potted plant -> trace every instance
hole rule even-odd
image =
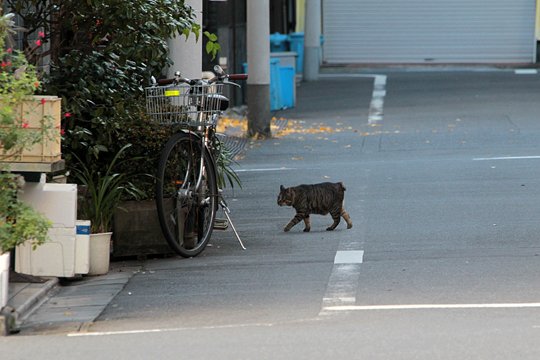
[[[82,189],[78,204],[79,218],[91,221],[90,248],[90,275],[104,274],[108,271],[110,255],[110,242],[112,234],[112,224],[114,213],[123,199],[127,197],[138,199],[143,194],[131,181],[135,175],[127,172],[118,172],[117,167],[128,161],[135,161],[135,158],[126,159],[122,157],[131,144],[127,144],[117,152],[105,171],[92,171],[77,155],[73,154],[75,161],[71,170],[75,179]]]
[[[13,29],[12,14],[2,15],[0,11],[0,101],[2,105],[0,109],[0,144],[2,144],[2,153],[13,149],[19,152],[41,141],[41,137],[28,136],[25,132],[25,121],[18,116],[16,109],[26,97],[34,93],[39,84],[36,71],[26,60],[24,54],[6,46],[6,38]],[[27,241],[31,241],[34,248],[44,243],[48,238],[47,232],[51,225],[50,221],[28,205],[18,200],[17,193],[24,183],[22,177],[9,173],[7,165],[0,163],[0,309],[6,305],[8,296],[7,297],[10,252],[17,246]]]

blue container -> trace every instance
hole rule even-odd
[[[297,53],[296,64],[296,73],[302,74],[303,72],[304,47],[304,32],[298,32],[289,34],[290,42],[290,50]]]
[[[270,61],[270,111],[280,110],[286,108],[291,108],[295,106],[295,71],[293,66],[280,66],[280,60],[276,58],[272,58]],[[248,67],[247,63],[243,63],[243,68],[245,73],[248,73]]]
[[[287,35],[276,32],[276,33],[270,35],[270,48],[271,52],[279,52],[288,51],[289,46],[288,42],[289,40],[289,36]]]
[[[300,74],[303,73],[304,46],[304,32],[298,32],[296,33],[292,33],[289,35],[290,43],[290,51],[296,52],[298,56],[297,55],[296,62],[296,72]],[[320,38],[320,46],[322,47],[324,41],[324,37],[321,33]],[[322,54],[322,51],[319,53]]]
[[[283,108],[281,92],[280,62],[280,59],[271,59],[270,62],[270,110],[277,110]]]
[[[295,106],[295,98],[294,94],[295,86],[295,72],[294,67],[290,66],[284,66],[279,68],[280,81],[281,99],[281,108],[291,108]]]

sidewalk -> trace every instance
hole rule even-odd
[[[0,328],[5,335],[22,330],[31,331],[38,330],[43,326],[47,326],[47,331],[54,331],[56,325],[61,325],[63,329],[71,328],[75,331],[79,331],[97,318],[105,307],[124,287],[132,276],[141,269],[134,262],[111,262],[111,267],[107,274],[99,276],[85,276],[78,278],[61,280],[55,277],[35,277],[11,272],[10,276],[8,305],[3,309],[2,314],[5,318]],[[55,301],[49,301],[53,296]]]

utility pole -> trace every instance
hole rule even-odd
[[[271,137],[270,120],[270,47],[269,43],[270,27],[270,11],[269,0],[251,0],[247,2],[247,54],[248,70],[249,76],[247,82],[248,126],[248,136],[267,138]]]
[[[168,69],[167,76],[169,78],[173,78],[176,71],[180,71],[183,77],[190,78],[201,78],[202,74],[202,33],[197,43],[194,34],[190,34],[187,40],[183,34],[177,34],[174,38],[168,40],[169,52],[169,56],[173,62],[173,65]],[[203,0],[186,0],[185,3],[193,8],[197,17],[196,22],[202,25],[202,20]]]
[[[304,70],[303,79],[306,81],[313,81],[318,80],[320,61],[320,47],[321,25],[321,0],[305,0],[305,17],[304,62],[303,66]]]

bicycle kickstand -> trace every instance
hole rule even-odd
[[[233,230],[239,243],[243,250],[247,250],[246,249],[237,231],[236,230],[234,225],[229,215],[230,211],[230,210],[227,205],[223,199],[220,199],[220,205],[222,208],[224,213],[227,218],[229,223],[230,223],[231,227]]]

